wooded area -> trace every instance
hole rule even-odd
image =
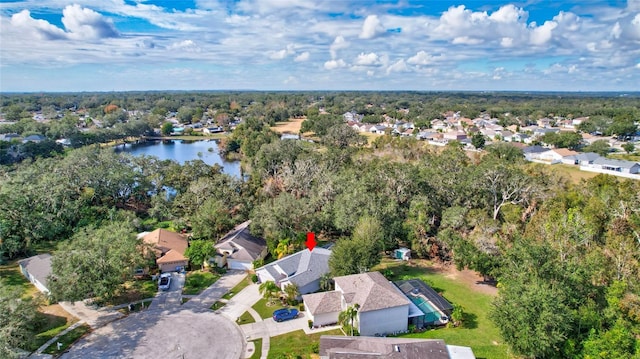
[[[39,242],[60,241],[62,251],[79,253],[104,248],[108,241],[122,240],[121,251],[135,252],[135,241],[116,228],[127,228],[130,234],[151,229],[169,220],[176,229],[189,228],[196,240],[215,241],[241,221],[252,219],[252,233],[265,237],[271,254],[277,258],[304,248],[305,232],[315,232],[320,241],[334,242],[331,268],[337,276],[366,270],[379,262],[380,254],[405,245],[418,257],[452,262],[460,268],[467,267],[497,281],[500,290],[491,315],[515,355],[533,358],[625,358],[640,357],[640,182],[603,175],[576,184],[545,166],[526,162],[520,149],[501,143],[490,145],[481,153],[467,153],[454,144],[437,150],[415,139],[384,136],[368,147],[358,133],[344,125],[341,114],[350,110],[369,116],[389,115],[425,123],[447,111],[460,111],[471,118],[485,111],[509,124],[514,116],[533,120],[550,114],[607,118],[612,125],[640,119],[639,98],[556,94],[388,93],[117,93],[112,94],[2,95],[3,116],[15,124],[0,125],[0,133],[45,134],[54,148],[24,149],[20,160],[5,160],[0,168],[0,255],[9,258],[27,256]],[[241,157],[248,179],[234,178],[196,159],[183,165],[148,157],[134,157],[92,144],[141,135],[161,125],[167,112],[175,112],[181,121],[194,121],[207,114],[223,125],[233,116],[244,121],[220,143],[221,152]],[[314,132],[317,142],[282,140],[268,128],[275,122],[306,114],[302,130]],[[106,296],[115,285],[98,280],[100,268],[92,268],[92,274],[105,293],[61,278],[59,293],[63,299],[90,294]],[[113,253],[115,259],[102,267],[111,277],[132,275],[141,258]],[[80,109],[105,125],[84,130],[77,127]],[[62,118],[44,123],[29,118],[32,111],[62,112]],[[83,260],[65,257],[65,268],[91,266],[88,253]],[[54,139],[75,137],[92,141],[74,141],[69,149],[53,143]],[[0,141],[0,157],[16,150]],[[126,116],[110,119],[120,108]]]

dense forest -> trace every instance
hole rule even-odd
[[[608,119],[605,123],[616,124],[640,120],[640,98],[556,94],[394,93],[160,93],[4,95],[0,98],[4,118],[13,123],[0,126],[0,133],[45,134],[51,147],[20,150],[25,154],[16,161],[15,148],[4,143],[0,155],[14,154],[0,166],[0,255],[11,258],[28,255],[37,243],[59,241],[90,247],[81,237],[111,235],[124,226],[130,231],[144,231],[170,221],[176,229],[188,228],[195,240],[215,241],[240,221],[252,219],[252,232],[266,239],[272,256],[279,257],[304,248],[304,233],[314,231],[320,240],[336,242],[331,259],[333,275],[356,273],[375,265],[381,253],[406,245],[418,256],[466,267],[497,281],[500,291],[494,302],[492,317],[515,355],[532,358],[640,358],[640,182],[603,175],[577,183],[543,165],[527,163],[520,149],[503,143],[490,144],[483,152],[469,154],[454,144],[437,150],[415,139],[383,136],[370,145],[356,132],[344,125],[341,114],[351,110],[369,117],[385,115],[412,120],[420,127],[447,111],[458,111],[471,118],[487,112],[507,123],[532,120],[551,115]],[[160,127],[168,113],[172,112],[185,124],[209,117],[222,124],[237,116],[243,122],[219,144],[223,153],[241,157],[248,178],[239,180],[197,160],[182,165],[149,157],[132,157],[98,145],[103,142],[141,135]],[[306,115],[302,130],[315,132],[316,142],[283,140],[268,127],[279,121]],[[30,117],[32,112],[48,112],[53,121],[39,122]],[[63,138],[76,138],[66,149],[52,141]],[[74,292],[83,294],[100,292],[93,286]]]

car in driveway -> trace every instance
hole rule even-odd
[[[160,276],[159,280],[158,285],[159,290],[166,291],[170,289],[171,283],[171,273],[162,273]]]
[[[280,309],[273,312],[273,317],[274,321],[279,322],[297,318],[299,313],[297,309],[283,308],[284,309]]]

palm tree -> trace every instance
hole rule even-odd
[[[298,286],[294,284],[289,284],[284,287],[284,292],[287,298],[287,302],[288,302],[290,306],[296,299],[300,293],[299,292]]]
[[[359,304],[355,304],[351,306],[348,306],[346,310],[341,312],[338,319],[340,324],[344,326],[348,324],[350,325],[350,335],[353,336],[353,323],[356,318],[358,314]]]
[[[320,289],[323,291],[329,291],[333,289],[333,280],[330,275],[329,273],[326,273],[321,276],[320,281]]]
[[[271,304],[273,300],[273,298],[275,298],[276,293],[280,292],[280,288],[276,285],[276,283],[272,281],[264,281],[259,287],[259,291],[263,296],[263,298],[267,299]]]

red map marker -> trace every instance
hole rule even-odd
[[[312,232],[307,232],[306,237],[306,245],[310,252],[311,251],[312,251],[316,245],[315,234]]]

